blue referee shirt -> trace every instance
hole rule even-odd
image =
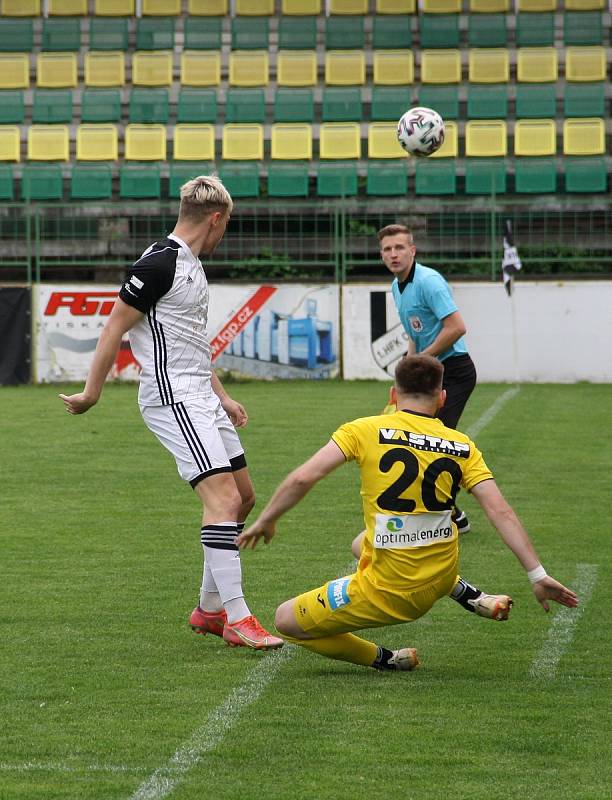
[[[407,280],[400,284],[396,277],[392,284],[392,292],[401,322],[408,335],[414,341],[417,353],[421,352],[434,341],[442,328],[442,320],[458,310],[449,285],[440,273],[433,269],[415,262]],[[467,349],[462,336],[447,350],[437,356],[441,362],[451,356],[466,354]]]

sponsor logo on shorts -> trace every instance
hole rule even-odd
[[[382,549],[400,549],[426,546],[451,540],[454,536],[453,528],[451,520],[451,511],[445,511],[440,513],[430,513],[410,514],[400,517],[377,514],[373,537],[374,548]]]
[[[350,578],[342,578],[329,582],[327,590],[327,597],[330,609],[335,610],[350,603],[350,599],[348,593],[348,586],[350,582]]]

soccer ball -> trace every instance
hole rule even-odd
[[[432,109],[424,107],[414,107],[403,114],[398,123],[397,132],[398,139],[401,145],[410,155],[419,157],[430,155],[440,148],[444,140],[444,123],[440,115]]]

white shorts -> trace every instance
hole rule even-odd
[[[222,406],[216,394],[166,406],[141,406],[140,410],[146,425],[175,458],[180,476],[194,487],[204,478],[222,472],[231,472],[246,467],[246,461],[240,440],[234,427]]]

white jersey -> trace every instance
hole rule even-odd
[[[168,237],[151,245],[129,271],[119,294],[124,302],[142,312],[144,316],[129,332],[130,343],[134,355],[141,367],[139,395],[139,405],[144,406],[166,406],[211,394],[211,351],[206,332],[209,296],[208,283],[201,262],[184,242],[171,233]]]

